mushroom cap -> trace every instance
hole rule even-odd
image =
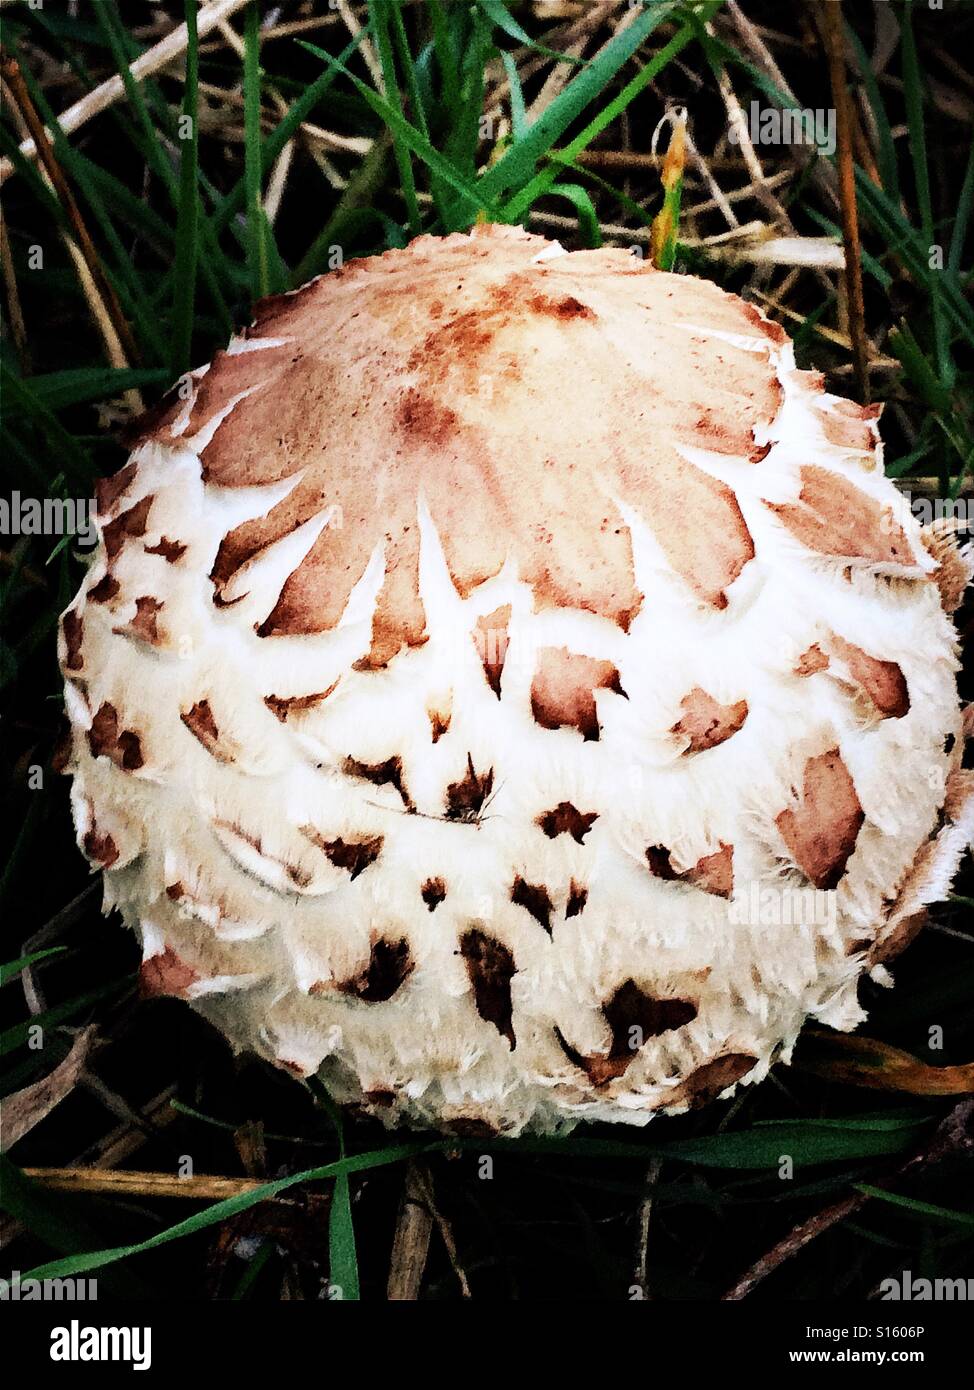
[[[98,489],[99,550],[61,632],[78,839],[144,947],[143,990],[191,999],[233,1041],[302,1076],[319,1072],[337,1097],[393,1122],[516,1133],[599,1119],[641,1123],[760,1079],[811,1016],[843,1029],[858,1024],[857,979],[902,946],[949,882],[974,826],[972,776],[962,770],[955,631],[947,611],[971,577],[970,557],[920,528],[882,469],[876,411],[826,394],[820,376],[797,370],[789,338],[752,306],[703,280],[658,272],[619,250],[572,252],[515,228],[481,227],[349,265],[258,307],[255,323],[137,424],[130,463]]]

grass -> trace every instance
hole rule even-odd
[[[130,353],[110,349],[105,296],[80,278],[63,240],[74,232],[63,202],[18,148],[23,132],[8,102],[0,149],[14,167],[5,194],[7,330],[1,344],[4,491],[79,497],[124,461],[118,427],[193,365],[207,361],[262,294],[298,285],[342,256],[373,254],[419,233],[463,230],[482,217],[527,224],[576,246],[646,245],[656,217],[669,259],[756,299],[792,331],[802,365],[822,369],[837,392],[853,390],[841,284],[835,273],[756,265],[735,222],[812,237],[840,235],[832,165],[823,153],[799,162],[763,148],[771,192],[731,156],[718,80],[729,78],[741,103],[828,105],[824,57],[770,2],[745,7],[779,72],[720,0],[648,3],[585,28],[585,6],[553,19],[509,0],[375,0],[356,9],[358,32],[325,6],[282,5],[271,27],[255,3],[233,16],[233,41],[219,29],[197,38],[194,0],[157,5],[99,0],[81,15],[18,4],[4,8],[4,45],[14,53],[132,340]],[[961,1273],[971,1254],[969,1202],[958,1162],[931,1164],[891,1192],[881,1186],[950,1112],[952,1098],[857,1090],[798,1065],[724,1105],[625,1135],[584,1128],[565,1138],[508,1143],[396,1136],[337,1115],[328,1102],[252,1063],[232,1064],[221,1042],[181,1005],[133,1003],[134,943],[112,922],[102,923],[72,839],[65,788],[51,772],[61,693],[53,643],[57,616],[79,584],[84,559],[53,537],[4,537],[1,576],[4,775],[15,818],[0,886],[5,925],[1,1094],[13,1094],[47,1074],[82,1023],[98,1024],[89,1075],[3,1159],[2,1207],[24,1227],[7,1252],[12,1266],[59,1275],[115,1266],[149,1298],[178,1287],[194,1296],[276,1300],[290,1280],[311,1295],[330,1284],[352,1300],[381,1298],[405,1162],[425,1163],[477,1297],[629,1297],[640,1209],[653,1196],[652,1254],[645,1285],[659,1297],[712,1300],[792,1225],[852,1190],[872,1197],[852,1222],[830,1229],[753,1296],[796,1299],[863,1297],[891,1270]],[[962,53],[974,16],[901,3],[888,7],[896,38],[883,71],[872,70],[873,20],[847,5],[850,72],[861,129],[857,170],[872,394],[886,403],[887,470],[903,484],[957,496],[971,481],[973,322],[969,249],[974,164],[957,111],[971,96],[941,55]],[[896,970],[910,985],[890,995],[866,984],[870,1034],[933,1063],[965,1063],[974,1045],[968,882]],[[190,1153],[198,1171],[271,1178],[263,1188],[174,1218],[171,1204],[56,1193],[22,1175],[22,1167],[126,1163],[137,1153],[139,1167],[171,1171]],[[695,158],[664,182],[643,160],[665,108],[688,105]],[[55,115],[117,71],[125,96],[77,131],[62,133]],[[189,26],[184,64],[133,81],[128,65],[179,21]],[[445,1248],[434,1239],[423,1296],[456,1298],[457,1279]],[[41,994],[29,1011],[19,982],[26,966]],[[931,1022],[945,1029],[943,1053],[926,1048]],[[51,1035],[43,1050],[26,1045],[37,1022]],[[266,199],[287,159],[280,201]],[[781,1155],[793,1158],[794,1178],[779,1178]],[[712,193],[734,196],[732,222]],[[316,1193],[328,1210],[319,1232]]]

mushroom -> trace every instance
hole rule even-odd
[[[457,1132],[546,1132],[589,1119],[641,1124],[756,1082],[791,1049],[806,1017],[849,1030],[863,1019],[856,982],[899,949],[950,882],[974,826],[972,774],[963,770],[952,605],[972,575],[971,555],[922,530],[882,469],[876,411],[826,394],[821,376],[797,370],[789,338],[753,306],[701,279],[659,272],[619,250],[572,252],[513,227],[483,227],[361,260],[257,307],[255,323],[137,424],[129,464],[98,487],[99,548],[61,627],[78,840],[144,950],[143,991],[188,999],[232,1041],[384,1120]]]

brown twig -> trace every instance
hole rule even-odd
[[[425,1201],[425,1190],[416,1160],[409,1160],[406,1165],[404,1184],[391,1255],[386,1297],[388,1301],[418,1301],[429,1250],[433,1220]]]
[[[31,359],[26,328],[20,301],[14,264],[4,215],[0,209],[0,260],[6,291],[7,306],[11,335],[14,347],[21,369],[22,375],[28,376],[31,371]]]
[[[145,1197],[176,1197],[194,1200],[220,1200],[253,1191],[264,1185],[262,1180],[209,1175],[190,1175],[183,1177],[170,1173],[128,1170],[105,1170],[94,1168],[51,1167],[28,1167],[23,1170],[27,1177],[50,1190]]]
[[[648,1255],[649,1231],[656,1186],[663,1161],[655,1157],[648,1166],[645,1177],[646,1193],[640,1204],[639,1213],[639,1233],[634,1281],[642,1292],[643,1299],[648,1300],[652,1298],[648,1284]]]
[[[138,349],[114,290],[106,276],[96,249],[92,242],[83,218],[55,154],[46,130],[35,107],[18,62],[12,55],[4,53],[0,62],[0,67],[14,101],[35,143],[40,161],[68,218],[85,267],[107,312],[113,329],[130,363],[139,361]]]
[[[434,1220],[450,1261],[451,1266],[460,1286],[461,1296],[467,1300],[472,1297],[465,1271],[461,1265],[451,1226],[439,1209],[435,1198],[432,1173],[427,1163],[420,1167],[419,1177],[426,1204]]]
[[[819,0],[819,20],[829,66],[833,100],[836,112],[836,150],[839,179],[839,196],[845,248],[845,281],[848,299],[849,329],[852,344],[856,383],[862,400],[868,403],[870,390],[861,258],[861,247],[856,194],[852,128],[853,116],[846,79],[843,18],[840,0]]]
[[[872,1199],[869,1193],[854,1191],[798,1225],[747,1270],[720,1301],[740,1301],[749,1295],[756,1286],[814,1239],[850,1216]],[[974,1100],[957,1104],[938,1127],[928,1145],[884,1179],[872,1182],[871,1187],[887,1190],[896,1182],[933,1165],[949,1155],[974,1154]]]

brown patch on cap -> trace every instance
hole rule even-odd
[[[536,822],[548,838],[554,838],[561,834],[569,833],[578,844],[583,844],[585,836],[598,818],[598,813],[581,813],[571,802],[562,801],[554,808],[537,818]]]
[[[398,426],[414,445],[418,442],[434,449],[443,449],[461,428],[461,421],[456,412],[415,389],[410,389],[404,395],[400,403],[396,418]]]
[[[339,680],[335,680],[326,690],[302,696],[284,697],[273,695],[264,697],[264,703],[281,723],[286,723],[291,714],[298,713],[317,707],[329,697],[337,687]]]
[[[758,330],[764,338],[779,347],[788,344],[790,340],[788,333],[780,324],[765,317],[756,305],[745,300],[741,300],[740,305],[745,319],[750,326]]]
[[[116,597],[121,587],[117,579],[107,572],[88,592],[87,597],[89,601],[97,603],[106,603]]]
[[[714,337],[712,331],[776,341],[780,330],[762,323],[755,310],[704,281],[656,272],[615,251],[582,252],[535,265],[545,239],[489,227],[471,236],[417,239],[406,249],[345,267],[258,311],[255,333],[289,337],[287,346],[218,357],[198,381],[189,435],[246,390],[203,451],[205,478],[222,486],[257,486],[303,475],[291,493],[265,515],[242,524],[223,541],[214,575],[218,593],[241,564],[332,502],[342,507],[343,525],[327,528],[287,583],[262,636],[332,630],[377,543],[386,535],[387,572],[368,661],[373,669],[424,638],[415,547],[417,498],[425,495],[456,588],[464,596],[511,558],[541,606],[580,608],[626,627],[641,604],[628,530],[618,514],[592,503],[607,494],[646,515],[671,563],[703,602],[724,606],[726,589],[754,553],[734,492],[684,461],[679,442],[704,405],[710,437],[748,442],[771,425],[779,406],[780,387],[769,357]],[[357,370],[346,372],[333,349],[338,341]]]
[[[117,501],[128,488],[136,476],[136,464],[130,461],[112,476],[98,479],[95,484],[96,511],[99,517],[110,515]]]
[[[725,1090],[739,1081],[757,1065],[758,1058],[742,1053],[727,1053],[695,1069],[662,1103],[668,1106],[688,1102],[691,1108],[698,1108],[711,1103]]]
[[[427,712],[431,728],[431,741],[435,744],[449,729],[452,716],[452,710],[445,711],[430,707]]]
[[[722,704],[700,687],[695,687],[683,699],[680,706],[682,713],[680,720],[669,731],[679,738],[688,740],[687,754],[704,751],[720,744],[740,730],[748,716],[748,706],[745,699],[732,704]]]
[[[399,756],[395,755],[377,764],[367,764],[348,756],[343,761],[341,770],[346,775],[367,781],[377,786],[390,785],[398,792],[406,809],[412,812],[415,808],[404,783],[402,761]]]
[[[881,407],[875,405],[863,406],[849,400],[841,400],[833,403],[821,416],[825,436],[829,442],[841,448],[856,452],[874,452],[876,448],[876,437],[871,425],[879,416]]]
[[[64,636],[66,652],[65,659],[65,666],[68,671],[79,671],[83,669],[82,645],[83,635],[83,621],[77,609],[70,609],[62,616],[62,629]]]
[[[180,720],[210,754],[222,761],[233,761],[219,746],[220,732],[208,700],[204,699],[195,703],[187,710],[180,712]]]
[[[530,884],[519,875],[516,875],[510,893],[511,902],[526,909],[551,937],[552,930],[550,921],[553,905],[546,888],[542,885]]]
[[[734,492],[730,487],[683,460],[673,460],[651,473],[645,484],[640,510],[670,564],[699,599],[717,609],[725,608],[728,602],[726,591],[755,554],[754,544]]]
[[[195,970],[180,958],[169,945],[162,952],[143,960],[138,974],[138,987],[141,998],[165,996],[185,998],[190,987],[200,978]]]
[[[103,540],[107,557],[110,561],[119,554],[126,540],[132,538],[139,538],[145,535],[148,517],[155,495],[149,494],[103,527]]]
[[[578,884],[572,878],[565,915],[567,919],[581,914],[587,904],[588,896],[588,888]]]
[[[799,542],[817,553],[868,563],[915,567],[916,559],[908,538],[891,511],[838,473],[813,465],[805,465],[800,471],[802,485],[798,503],[765,503]]]
[[[729,898],[733,890],[733,846],[720,841],[719,850],[703,857],[687,870],[679,871],[672,864],[670,850],[663,846],[651,846],[646,849],[646,858],[652,875],[664,881],[682,881],[713,895]]]
[[[465,932],[460,939],[460,950],[473,991],[475,1007],[483,1020],[492,1025],[507,1039],[512,1050],[516,1045],[512,1016],[511,980],[516,971],[513,954],[504,944],[476,927]]]
[[[278,1057],[275,1060],[275,1065],[282,1069],[286,1070],[291,1075],[301,1079],[305,1078],[308,1073],[307,1067],[302,1063],[292,1059]]]
[[[723,411],[713,411],[701,403],[696,407],[694,424],[679,433],[682,441],[693,447],[724,456],[743,457],[753,464],[762,461],[770,451],[771,444],[757,445],[752,430],[738,420],[729,420]]]
[[[499,699],[501,694],[501,678],[509,640],[509,625],[511,614],[511,604],[500,606],[490,614],[477,619],[472,635],[489,685]]]
[[[833,633],[830,644],[835,656],[845,663],[853,679],[861,688],[884,718],[900,718],[906,715],[911,707],[906,680],[898,663],[877,659]]]
[[[801,677],[807,677],[829,667],[829,658],[823,651],[819,644],[812,644],[798,659],[794,668],[794,674]]]
[[[604,688],[623,695],[618,669],[610,662],[572,653],[566,648],[547,647],[540,650],[531,688],[532,712],[537,723],[546,729],[573,728],[580,732],[585,740],[598,741],[599,735],[595,691]]]
[[[611,1033],[609,1053],[581,1054],[569,1044],[556,1026],[555,1032],[559,1042],[569,1059],[586,1073],[594,1086],[601,1087],[623,1075],[647,1039],[683,1026],[696,1018],[697,1008],[691,1001],[680,999],[656,999],[646,994],[631,978],[620,986],[604,1005],[602,1011]]]
[[[121,729],[117,710],[111,703],[104,702],[94,716],[87,736],[90,750],[93,757],[105,755],[122,771],[134,771],[145,765],[139,736],[134,731]]]
[[[98,864],[104,869],[109,869],[116,863],[119,857],[119,851],[113,838],[109,833],[100,834],[95,824],[84,835],[82,841],[83,850],[88,859]]]
[[[836,748],[806,761],[800,805],[780,812],[775,822],[789,851],[798,865],[815,887],[821,890],[829,890],[836,887],[855,848],[857,837],[864,820],[864,814],[851,777]]]
[[[423,883],[421,890],[421,896],[429,911],[433,912],[439,904],[445,900],[447,891],[444,880],[439,877],[430,877]]]
[[[187,549],[186,544],[172,540],[164,535],[156,545],[144,547],[146,553],[163,557],[169,563],[177,563]]]
[[[456,1116],[444,1122],[444,1128],[447,1133],[459,1137],[486,1139],[496,1137],[499,1132],[496,1126],[481,1117],[469,1116]]]
[[[337,983],[337,988],[341,993],[351,994],[365,1002],[386,1002],[393,996],[412,972],[414,967],[406,938],[392,939],[382,937],[373,942],[368,965],[361,973],[347,980]]]
[[[924,908],[907,916],[899,922],[892,932],[878,943],[865,943],[873,946],[870,958],[871,963],[881,963],[895,958],[913,942],[928,923],[929,919],[929,912]]]
[[[584,319],[593,321],[598,317],[592,308],[571,295],[555,297],[540,293],[531,293],[526,300],[527,307],[537,314],[561,320]]]
[[[204,481],[221,482],[229,464],[229,454],[238,450],[239,464],[252,459],[261,445],[255,431],[267,430],[282,403],[274,398],[273,387],[277,371],[289,361],[300,373],[301,353],[295,346],[286,344],[245,353],[216,352],[205,374],[198,380],[184,438],[190,438],[228,408],[238,398],[200,455]]]
[[[650,870],[654,877],[667,881],[676,881],[681,877],[672,865],[670,851],[666,847],[658,845],[649,847],[645,851]]]
[[[335,867],[348,870],[352,881],[379,857],[384,841],[382,835],[357,841],[347,842],[340,837],[333,840],[326,840],[313,826],[305,825],[300,827],[302,834],[321,850]]]
[[[925,549],[938,562],[938,568],[933,576],[939,590],[943,609],[949,614],[956,612],[963,600],[965,592],[972,579],[972,561],[960,553],[958,534],[935,522],[922,528],[921,537]]]
[[[384,1109],[391,1107],[395,1101],[395,1094],[393,1091],[384,1089],[376,1089],[363,1092],[363,1098],[367,1104],[375,1108]]]
[[[733,847],[721,841],[718,851],[702,858],[682,876],[690,883],[711,894],[725,898],[730,898],[733,891]]]
[[[164,605],[152,596],[140,596],[135,599],[136,613],[130,622],[123,626],[114,627],[113,632],[120,635],[131,636],[150,645],[157,646],[162,645],[163,640],[158,628],[158,616]]]
[[[445,806],[446,819],[470,823],[477,822],[493,789],[494,771],[492,767],[481,775],[475,770],[472,760],[472,755],[468,753],[466,774],[462,780],[449,784],[446,791]]]

